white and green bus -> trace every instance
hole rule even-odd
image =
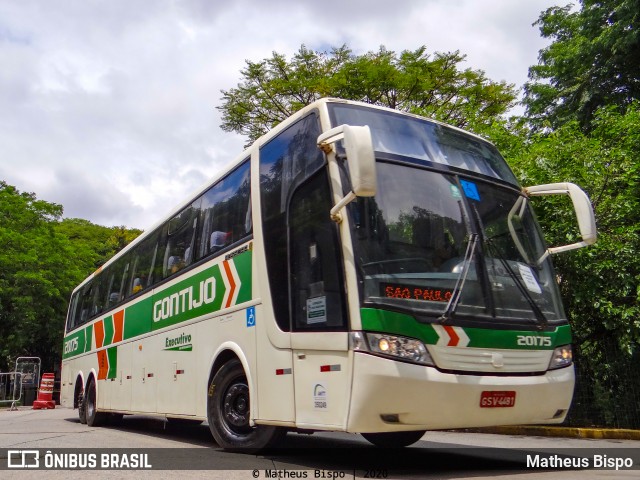
[[[80,420],[92,426],[126,414],[156,415],[172,420],[207,422],[218,445],[230,449],[259,449],[272,445],[287,431],[336,431],[360,433],[375,445],[410,445],[428,430],[513,424],[562,423],[570,406],[574,384],[570,332],[549,254],[596,242],[595,220],[589,199],[575,184],[563,183],[522,188],[494,146],[479,137],[440,123],[397,111],[344,100],[322,99],[300,110],[257,141],[217,177],[92,274],[72,293],[63,345],[61,402],[79,410]],[[531,196],[566,193],[573,200],[581,241],[570,245],[547,249],[530,204]]]

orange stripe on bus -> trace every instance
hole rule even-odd
[[[229,264],[229,262],[225,260],[223,263],[226,274],[229,281],[230,286],[230,290],[225,307],[225,308],[229,308],[232,304],[234,293],[236,289],[236,285]]]
[[[95,323],[94,326],[94,332],[96,344],[96,348],[101,348],[104,344],[104,340],[105,334],[103,321],[102,320],[100,321]]]
[[[124,309],[113,314],[114,333],[113,338],[113,343],[119,342],[123,340],[124,313]]]
[[[106,380],[109,369],[109,365],[107,351],[105,348],[105,350],[101,350],[97,352],[99,369],[98,374],[98,380]]]

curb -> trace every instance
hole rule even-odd
[[[547,436],[554,437],[562,437],[596,439],[640,440],[640,430],[622,429],[590,428],[564,427],[532,426],[501,426],[497,427],[488,427],[471,430],[480,433],[487,433],[513,435]]]

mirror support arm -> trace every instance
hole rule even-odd
[[[359,196],[364,197],[375,196],[376,184],[375,157],[373,151],[373,145],[369,126],[352,126],[344,124],[327,131],[318,136],[317,145],[328,157],[330,161],[335,161],[335,156],[330,154],[335,153],[334,143],[339,140],[343,140],[346,155],[349,166],[349,173],[352,190],[348,193],[330,210],[331,219],[339,224],[342,220],[341,210]]]
[[[528,196],[559,195],[567,195],[571,198],[577,218],[582,241],[567,245],[549,248],[548,254],[554,254],[584,247],[595,243],[597,239],[597,231],[595,218],[592,205],[586,193],[576,185],[572,183],[566,182],[533,186],[524,188],[524,193]],[[546,253],[538,262],[542,261],[547,255]]]

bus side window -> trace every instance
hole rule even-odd
[[[203,195],[200,211],[201,227],[199,238],[198,258],[213,254],[241,240],[252,232],[252,224],[250,218],[250,164],[248,160],[214,186]]]
[[[163,277],[165,278],[178,272],[192,263],[195,243],[198,219],[197,213],[199,209],[200,200],[197,200],[194,204],[188,207],[175,216],[166,224],[167,240],[163,261],[164,267]]]
[[[296,191],[290,203],[289,234],[291,296],[294,331],[323,330],[345,330],[347,326],[341,263],[337,229],[335,223],[330,220],[328,213],[332,206],[327,171],[323,169],[312,177]]]
[[[290,284],[288,270],[290,252],[287,247],[287,209],[294,205],[290,198],[295,187],[322,168],[326,160],[321,150],[317,148],[316,139],[321,132],[318,116],[313,112],[289,127],[260,148],[260,188],[262,225],[264,233],[264,246],[267,253],[266,260],[270,291],[276,322],[282,331],[290,331],[292,322],[290,311],[290,295],[296,295],[289,291]]]
[[[103,312],[105,308],[104,299],[102,294],[105,287],[104,285],[107,279],[106,272],[101,272],[94,280],[94,289],[92,303],[92,312],[91,316],[99,315]]]
[[[125,257],[109,267],[107,272],[103,272],[103,274],[107,273],[108,277],[108,281],[106,285],[105,292],[106,297],[105,300],[106,308],[109,309],[119,303],[123,299],[122,292],[122,288],[123,278],[125,277],[128,270],[128,264]]]
[[[77,320],[76,314],[78,307],[81,291],[77,290],[73,295],[71,300],[69,309],[68,316],[66,331],[68,332],[74,329],[78,325],[76,320]]]
[[[78,301],[79,304],[76,310],[75,323],[75,327],[82,325],[88,321],[92,315],[93,301],[94,294],[93,293],[93,281],[89,281],[89,282],[85,284],[83,288]]]
[[[156,232],[136,247],[133,256],[133,266],[131,270],[131,278],[128,290],[125,297],[137,294],[151,286],[153,283],[152,273],[154,260],[156,259],[158,246],[158,233]]]

